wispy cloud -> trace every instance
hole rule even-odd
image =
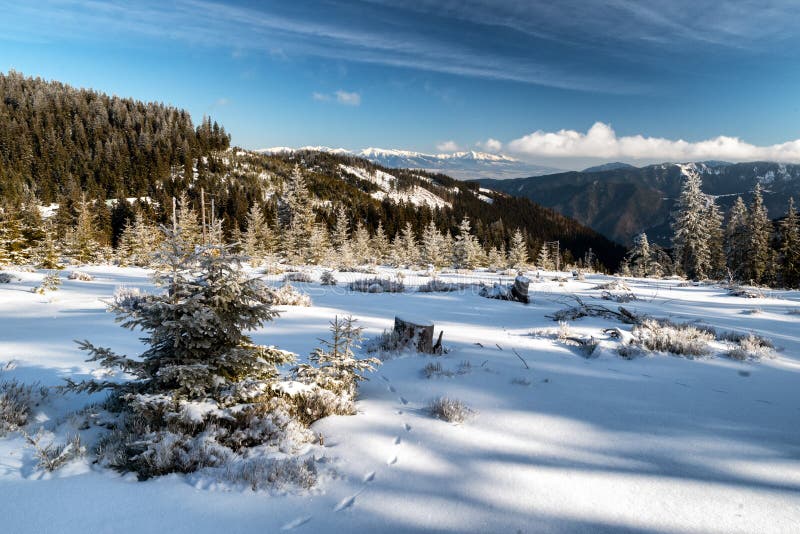
[[[361,95],[356,92],[350,92],[339,90],[335,93],[337,102],[344,105],[355,106],[359,106],[361,103]]]
[[[502,142],[496,139],[492,138],[488,138],[487,140],[476,143],[476,146],[487,152],[494,153],[499,153],[503,148]]]
[[[532,157],[561,158],[585,158],[635,160],[686,161],[712,160],[743,161],[766,160],[784,162],[800,162],[800,139],[772,145],[760,146],[748,143],[737,137],[722,136],[695,142],[637,135],[620,137],[608,124],[597,122],[585,133],[572,130],[561,130],[553,132],[536,131],[508,143],[508,149],[515,154]]]
[[[361,103],[361,95],[357,92],[350,92],[343,90],[337,90],[332,94],[317,92],[312,92],[312,99],[321,102],[327,102],[334,101],[340,104],[348,106],[359,106]]]

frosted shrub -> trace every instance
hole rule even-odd
[[[333,271],[324,271],[320,278],[321,285],[332,286],[337,285],[337,281],[333,274]]]
[[[308,272],[302,271],[297,272],[289,272],[284,275],[284,282],[291,282],[310,283],[313,281],[311,276]]]
[[[255,491],[269,489],[282,489],[289,488],[310,489],[317,483],[318,473],[313,457],[299,458],[269,458],[257,457],[229,463],[218,478],[236,485],[244,485]]]
[[[437,418],[448,422],[459,423],[463,422],[468,418],[474,414],[473,410],[469,408],[466,404],[459,400],[446,397],[440,397],[435,399],[428,404],[428,410],[431,415]]]
[[[435,377],[439,377],[443,376],[448,377],[453,376],[453,372],[448,370],[444,369],[441,362],[429,362],[423,369],[423,373],[425,377],[429,379]]]
[[[646,319],[632,329],[633,338],[630,343],[645,350],[656,352],[665,352],[678,355],[697,356],[708,354],[711,350],[708,343],[715,339],[714,333],[686,324],[678,324],[662,320]]]
[[[76,270],[71,272],[68,277],[69,280],[84,281],[92,281],[94,280],[93,276],[85,272]]]
[[[11,282],[13,277],[9,274],[4,272],[0,272],[0,283],[2,283],[6,284]]]
[[[433,279],[418,287],[418,292],[453,292],[462,290],[470,286],[472,284],[444,282],[444,281],[438,279]]]
[[[401,349],[400,342],[400,337],[397,331],[393,330],[384,330],[381,334],[372,339],[365,344],[365,348],[368,353],[380,353],[382,354],[395,352]]]
[[[768,340],[760,336],[751,334],[741,337],[736,341],[737,345],[726,353],[730,358],[742,361],[750,359],[756,360],[765,357],[772,356],[774,347],[772,343]]]
[[[9,432],[25,426],[34,408],[40,404],[48,395],[48,389],[38,383],[30,384],[24,384],[16,380],[0,381],[0,438]]]
[[[34,454],[38,461],[38,466],[46,471],[51,472],[58,470],[59,468],[73,460],[84,456],[86,452],[86,448],[84,447],[78,434],[68,437],[64,443],[57,444],[53,441],[43,445],[44,434],[40,428],[36,435],[31,436],[25,432],[21,431],[26,441],[27,445],[34,449]]]
[[[311,297],[295,288],[288,282],[279,288],[275,289],[270,289],[271,300],[271,304],[276,306],[283,305],[291,306],[310,307],[312,303]]]
[[[400,293],[404,291],[404,285],[402,281],[395,281],[379,278],[372,278],[370,279],[363,279],[351,282],[348,286],[350,290],[355,291],[371,293]]]
[[[121,286],[116,288],[112,298],[112,302],[111,307],[114,309],[123,309],[135,311],[141,308],[139,307],[146,302],[147,295],[138,288],[134,287],[129,287]]]

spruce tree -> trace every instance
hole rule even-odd
[[[390,243],[381,221],[380,220],[374,234],[371,239],[371,248],[375,257],[375,261],[380,264],[386,261],[390,250]]]
[[[527,243],[520,229],[516,229],[511,239],[508,254],[508,263],[511,268],[516,269],[524,269],[529,262],[528,249]]]
[[[432,265],[435,267],[440,267],[444,265],[445,257],[443,253],[444,238],[432,219],[426,226],[423,231],[420,247],[420,260],[423,265]]]
[[[646,277],[650,275],[651,271],[651,255],[650,246],[646,233],[641,233],[634,238],[633,245],[627,256],[627,261],[631,275],[637,277]]]
[[[684,181],[674,218],[673,227],[673,244],[676,263],[686,276],[693,279],[702,279],[709,275],[710,268],[710,253],[708,245],[707,225],[707,203],[705,195],[701,192],[701,178],[698,173],[694,172],[687,175]]]
[[[555,268],[555,266],[551,257],[549,248],[547,242],[543,242],[539,254],[537,258],[537,267],[542,270],[551,270]]]
[[[279,366],[293,362],[294,355],[276,348],[254,344],[245,332],[259,327],[277,315],[271,307],[271,291],[261,280],[247,276],[241,265],[244,258],[232,255],[226,247],[198,248],[184,241],[180,233],[168,229],[159,252],[154,282],[165,291],[157,294],[121,294],[110,307],[124,327],[144,331],[143,342],[149,347],[139,356],[132,359],[84,340],[79,346],[90,354],[89,360],[130,375],[133,379],[121,382],[92,380],[78,383],[68,380],[68,388],[77,391],[112,390],[114,403],[122,413],[112,465],[121,469],[137,471],[142,478],[176,471],[188,472],[209,465],[220,465],[219,447],[238,448],[268,441],[271,433],[280,429],[268,420],[271,411],[279,406],[273,386],[280,376]],[[191,410],[200,403],[197,413]]]
[[[788,205],[786,217],[781,221],[780,228],[781,239],[780,244],[780,256],[781,278],[782,282],[786,287],[795,288],[800,287],[800,222],[794,204],[794,199],[790,197]]]
[[[372,263],[374,259],[371,249],[371,242],[369,232],[360,220],[357,221],[355,229],[353,233],[352,248],[353,256],[356,263],[359,264]]]
[[[741,197],[738,197],[728,215],[728,221],[725,231],[725,251],[727,268],[735,280],[745,280],[746,259],[748,247],[747,234],[749,214],[745,205]]]
[[[256,202],[250,208],[247,215],[247,226],[243,238],[242,248],[245,254],[251,258],[251,263],[257,264],[265,260],[274,251],[274,235],[269,225],[264,216],[263,211]]]
[[[747,254],[745,260],[745,279],[757,283],[763,283],[769,278],[772,261],[772,251],[770,247],[771,236],[773,227],[763,203],[762,190],[760,184],[756,184],[748,218],[747,235]]]
[[[77,207],[77,221],[69,245],[69,254],[72,258],[80,263],[88,263],[99,260],[101,254],[100,245],[96,240],[97,235],[95,225],[94,216],[91,209],[91,203],[87,200],[85,195],[83,195]]]
[[[289,189],[286,196],[286,204],[288,216],[288,221],[285,226],[284,235],[284,252],[289,261],[299,263],[307,260],[306,252],[314,230],[316,220],[313,209],[310,194],[307,187],[305,177],[297,165],[293,172],[292,179],[289,184]],[[318,232],[314,237],[319,241],[320,233]],[[326,231],[325,239],[329,238]]]
[[[474,269],[478,263],[480,254],[479,245],[476,239],[471,232],[471,225],[469,219],[465,216],[460,223],[458,234],[453,245],[453,266],[457,269]]]
[[[709,254],[709,275],[716,279],[724,278],[726,269],[725,238],[723,228],[723,217],[718,207],[713,199],[711,199],[707,209],[706,218],[706,232]]]
[[[181,195],[177,203],[177,213],[175,214],[178,228],[183,240],[190,249],[202,245],[202,230],[197,213],[192,207],[188,196],[184,191]]]

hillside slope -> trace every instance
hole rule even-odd
[[[594,172],[571,172],[509,180],[479,180],[483,187],[527,198],[573,218],[607,236],[622,243],[630,243],[633,236],[644,231],[653,241],[665,245],[669,243],[669,221],[686,172],[697,172],[702,176],[704,193],[715,197],[722,209],[727,211],[740,194],[747,203],[757,182],[763,186],[765,203],[771,217],[776,218],[784,214],[789,197],[800,195],[800,166],[767,162],[733,163],[703,163],[673,164],[668,163],[637,168],[633,167]]]

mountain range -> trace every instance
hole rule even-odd
[[[548,174],[560,171],[559,169],[522,161],[505,155],[474,151],[464,151],[448,153],[430,154],[406,150],[373,148],[367,148],[356,151],[346,149],[321,146],[307,146],[298,148],[282,147],[267,148],[256,151],[265,154],[274,154],[307,151],[322,152],[359,157],[388,168],[419,169],[436,173],[442,173],[463,180],[472,180],[486,178],[516,178],[522,176],[534,176]]]
[[[581,172],[567,172],[509,180],[483,179],[478,181],[482,187],[526,198],[576,219],[610,238],[628,245],[636,234],[646,232],[651,241],[664,245],[670,245],[670,214],[674,209],[685,175],[698,172],[702,179],[704,193],[714,198],[723,211],[727,212],[739,195],[748,203],[756,184],[760,183],[764,190],[764,200],[771,218],[783,217],[790,196],[800,196],[800,165],[765,162],[731,163],[714,161],[681,164],[665,163],[640,167],[614,164],[611,169],[591,168]]]

